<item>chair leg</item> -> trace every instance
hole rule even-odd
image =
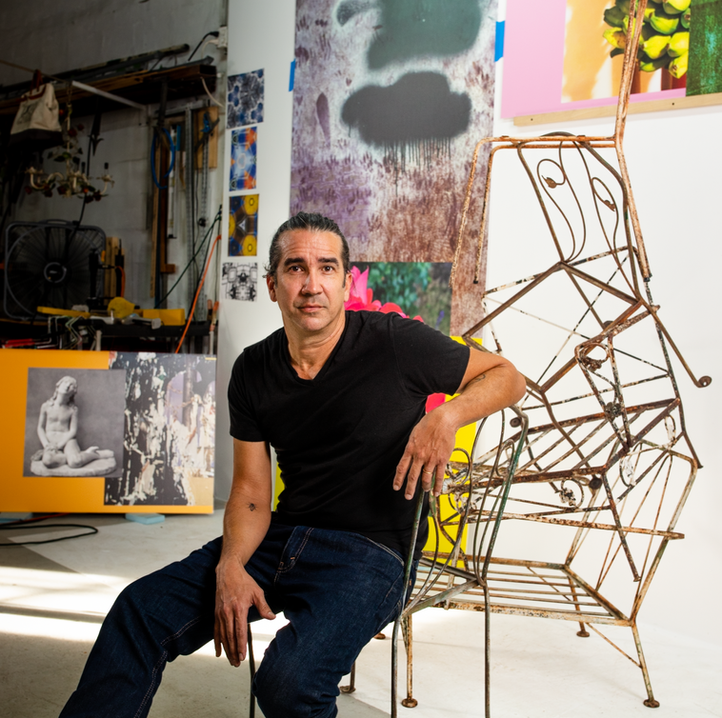
[[[392,633],[392,642],[391,651],[392,655],[391,666],[391,710],[390,712],[391,718],[396,718],[397,714],[397,702],[396,698],[397,694],[398,664],[398,630],[401,619],[400,615],[394,622]]]
[[[413,689],[413,646],[412,623],[412,616],[410,614],[403,619],[402,626],[403,635],[407,658],[407,697],[400,702],[406,708],[417,707],[418,701],[412,697]]]
[[[349,684],[345,686],[340,686],[340,691],[345,694],[349,694],[355,692],[355,680],[356,662],[354,662],[350,673],[349,680]],[[374,636],[374,639],[385,639],[386,636],[381,632]]]
[[[580,613],[580,608],[574,583],[570,576],[569,580],[570,588],[572,594],[575,607],[576,611]],[[590,635],[585,626],[584,622],[580,621],[579,624],[580,629],[576,635],[580,637],[589,637]]]
[[[417,702],[411,695],[412,680],[411,676],[412,664],[411,657],[412,653],[411,642],[411,615],[406,616],[399,616],[394,623],[392,635],[392,662],[391,703],[391,718],[397,718],[397,696],[398,674],[398,635],[399,625],[402,629],[407,656],[407,697],[400,702],[404,707],[415,707]]]
[[[491,614],[490,607],[490,601],[488,593],[488,585],[484,585],[485,632],[484,666],[485,684],[484,694],[485,702],[485,718],[490,718],[491,714],[490,705],[490,618]]]
[[[255,675],[255,665],[253,649],[251,626],[248,623],[248,660],[250,671],[250,687],[249,692],[250,696],[249,705],[249,718],[254,718],[256,702],[253,692],[253,683]]]
[[[349,678],[349,684],[345,686],[340,686],[340,691],[345,694],[349,694],[355,692],[355,680],[356,662],[354,662],[352,666]]]
[[[394,622],[392,638],[392,671],[391,714],[392,718],[396,718],[397,712],[397,703],[396,699],[397,691],[398,655],[398,633],[399,625],[403,622],[404,637],[407,655],[407,698],[401,703],[406,707],[414,707],[418,703],[411,697],[412,676],[411,614],[403,615],[403,611]],[[418,534],[426,491],[419,491],[416,504],[414,525],[410,542],[410,547],[406,562],[404,574],[404,584],[406,588],[406,601],[409,600],[413,585],[411,580],[414,549]],[[430,477],[433,483],[435,473]]]
[[[660,705],[653,695],[651,683],[647,665],[644,656],[637,626],[636,621],[632,623],[631,627],[639,659],[639,664],[642,671],[648,697],[643,702],[645,706],[652,708],[656,708]]]

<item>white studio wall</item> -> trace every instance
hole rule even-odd
[[[190,47],[189,54],[205,34],[226,24],[226,0],[155,0],[143,3],[116,0],[100,3],[77,0],[61,3],[39,0],[33,4],[32,19],[22,4],[4,3],[0,11],[0,21],[3,27],[3,47],[0,58],[18,65],[54,74],[184,44]],[[117,109],[103,114],[101,122],[101,140],[91,161],[90,176],[101,175],[107,162],[115,185],[101,201],[86,204],[82,224],[99,226],[106,235],[120,237],[126,258],[126,298],[145,308],[154,306],[150,292],[151,270],[151,232],[152,216],[150,162],[153,119],[159,105],[150,105],[146,110],[134,109],[118,104]],[[77,198],[45,197],[38,193],[27,196],[23,193],[10,219],[17,221],[39,221],[47,219],[78,220],[82,203]],[[220,169],[209,171],[208,211],[211,221],[221,201],[222,145],[224,116],[221,112],[219,156]],[[168,261],[177,265],[178,273],[168,275],[168,286],[172,285],[187,261],[183,238],[169,242]],[[0,82],[5,85],[29,81],[32,77],[26,72],[0,64]],[[73,113],[72,125],[85,125],[79,142],[85,156],[87,152],[87,137],[93,118],[81,117]],[[214,44],[203,47],[203,54],[212,56],[219,72],[224,72],[225,56]],[[187,286],[181,285],[172,295],[168,307],[187,307]],[[187,103],[208,101],[204,96],[169,103],[169,110],[181,111]],[[187,54],[164,60],[162,67],[186,61]],[[214,283],[216,274],[210,271],[208,282]],[[182,210],[177,222],[184,225]]]
[[[257,123],[257,187],[251,191],[258,194],[258,239],[256,256],[228,257],[228,179],[230,171],[230,131],[226,132],[226,168],[224,172],[224,235],[219,260],[243,267],[256,264],[257,292],[255,301],[239,301],[221,298],[219,313],[218,386],[227,387],[233,363],[244,347],[261,340],[281,325],[280,313],[268,296],[263,275],[271,239],[275,231],[289,216],[292,108],[293,95],[289,87],[294,48],[295,0],[277,0],[267,3],[250,3],[243,0],[229,0],[228,13],[229,40],[227,73],[229,77],[262,69],[264,81],[264,108],[263,121]],[[219,390],[216,456],[216,496],[227,499],[231,482],[232,452],[226,394]],[[235,191],[232,196],[244,196]]]

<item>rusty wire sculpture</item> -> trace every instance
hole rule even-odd
[[[510,454],[499,466],[500,446],[492,444],[472,459],[470,470],[452,462],[444,491],[455,510],[436,529],[456,544],[450,555],[432,551],[423,559],[410,603],[402,617],[407,642],[409,691],[404,705],[415,705],[411,692],[410,618],[418,606],[433,605],[575,621],[580,625],[578,636],[588,636],[587,626],[617,648],[642,670],[647,696],[644,704],[657,707],[636,624],[638,613],[669,541],[684,537],[674,530],[700,465],[687,431],[671,357],[675,355],[697,387],[709,386],[710,377],[695,377],[661,321],[650,291],[650,269],[622,147],[630,89],[646,0],[630,3],[629,28],[614,133],[610,138],[558,132],[535,138],[483,138],[476,146],[465,197],[453,270],[461,256],[470,204],[478,191],[474,180],[480,156],[489,153],[477,250],[477,282],[485,243],[489,241],[489,273],[501,281],[483,292],[485,317],[463,335],[469,347],[480,349],[474,335],[486,330],[485,351],[505,352],[527,377],[527,395],[520,405],[529,422],[528,434],[518,433],[506,441],[520,442],[521,455],[516,467]],[[494,267],[493,232],[488,232],[492,192],[492,169],[499,150],[510,150],[521,179],[514,191],[530,186],[539,209],[537,228],[514,237],[518,260],[514,267]],[[462,524],[497,520],[497,513],[483,507],[489,495],[502,497],[504,470],[514,474],[504,508],[503,525],[494,555],[484,555],[475,545],[459,548]],[[629,655],[591,624],[631,627],[637,658]],[[467,576],[482,559],[489,571],[470,584]],[[490,715],[488,666],[486,673],[486,716]],[[518,265],[528,269],[519,280]]]

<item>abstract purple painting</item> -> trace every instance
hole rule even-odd
[[[336,220],[350,242],[352,260],[368,262],[450,262],[453,255],[471,158],[478,139],[492,134],[494,83],[494,47],[497,0],[439,0],[423,3],[413,0],[341,0],[297,0],[293,137],[291,181],[291,211],[318,211]],[[472,284],[475,253],[469,237],[453,290],[451,332],[460,333],[479,315],[481,286]]]

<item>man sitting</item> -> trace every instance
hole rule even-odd
[[[223,535],[184,559],[132,584],[121,594],[106,619],[77,688],[61,716],[146,716],[166,662],[194,651],[214,637],[217,656],[223,650],[231,664],[237,667],[246,655],[248,622],[283,612],[289,622],[273,639],[255,676],[253,690],[266,717],[335,716],[338,685],[367,641],[398,615],[406,594],[403,577],[413,524],[415,495],[423,486],[438,495],[458,429],[520,400],[525,388],[523,377],[501,356],[469,349],[419,322],[396,315],[343,310],[350,289],[349,246],[335,222],[319,215],[299,213],[279,227],[272,241],[266,279],[271,299],[280,306],[284,327],[241,353],[234,366],[228,392],[234,450],[233,483],[225,513]],[[275,449],[285,487],[275,512],[271,513],[272,481],[269,445]],[[425,415],[426,397],[435,392],[460,395]],[[423,532],[414,551],[417,557],[425,539]]]

